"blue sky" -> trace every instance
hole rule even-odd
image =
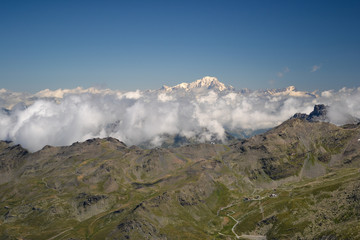
[[[0,88],[5,88],[15,91],[35,92],[47,88],[53,89],[96,86],[122,90],[149,89],[159,89],[163,84],[174,85],[184,81],[190,82],[207,75],[214,76],[226,84],[230,84],[237,88],[263,89],[268,88],[281,88],[294,84],[299,90],[335,89],[360,86],[360,1],[185,1],[36,1],[0,0]]]

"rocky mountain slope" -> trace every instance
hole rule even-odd
[[[141,149],[135,146],[129,147],[114,138],[94,139],[64,147],[47,146],[35,153],[30,153],[21,147],[10,142],[0,142],[0,239],[266,239],[359,239],[360,231],[360,124],[337,126],[326,122],[310,121],[302,117],[296,117],[267,132],[249,139],[236,141],[229,145],[215,144],[193,144],[176,148]]]

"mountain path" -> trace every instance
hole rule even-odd
[[[72,226],[71,228],[65,229],[65,230],[50,238],[48,238],[48,240],[52,240],[56,238],[69,231],[73,229]]]
[[[238,220],[236,219],[231,215],[235,213],[236,212],[232,211],[228,213],[225,215],[232,219],[235,223],[231,229],[231,230],[234,235],[236,239],[240,239],[259,240],[265,240],[267,239],[266,236],[260,235],[249,235],[241,234],[243,235],[238,235],[235,230],[236,226],[241,223],[241,219],[245,218],[250,212],[247,213],[241,216],[242,217]],[[224,207],[221,207],[217,212],[218,217],[219,215],[219,213],[223,210],[231,207],[239,203],[240,202],[234,202],[236,203],[232,203]],[[263,219],[264,219],[264,213],[263,208],[260,201],[266,197],[262,197],[259,199],[255,199],[258,200],[259,200],[259,209]],[[226,236],[228,235],[223,234],[220,232],[217,233],[220,235]]]

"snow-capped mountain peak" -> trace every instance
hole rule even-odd
[[[205,88],[203,87],[210,89],[217,89],[221,91],[225,90],[226,88],[225,84],[221,83],[218,79],[214,77],[207,76],[203,78],[189,84],[188,83],[188,88]]]
[[[193,89],[197,89],[201,88],[206,89],[210,89],[220,91],[228,90],[229,89],[233,89],[233,87],[231,86],[227,86],[218,80],[216,77],[207,76],[190,83],[181,83],[173,87],[163,86],[162,90],[163,89],[167,91],[179,90],[181,89],[187,91],[189,91]]]
[[[282,89],[273,89],[267,90],[262,93],[267,94],[274,96],[285,96],[302,97],[316,97],[316,92],[311,93],[304,91],[299,91],[294,87],[296,86],[289,86],[289,87]]]

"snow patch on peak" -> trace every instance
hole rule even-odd
[[[189,83],[181,83],[177,85],[174,87],[181,88],[188,88],[189,87]]]
[[[169,87],[165,85],[162,88],[163,90],[170,91],[182,89],[186,91],[191,91],[189,90],[201,88],[222,91],[229,89],[233,89],[234,88],[230,86],[228,87],[224,84],[219,81],[216,77],[206,76],[202,78],[190,83],[181,83],[173,87]]]
[[[290,86],[286,88],[287,93],[288,92],[291,92],[296,90],[295,86]]]
[[[289,86],[289,87],[282,89],[274,89],[265,91],[266,94],[269,94],[273,96],[285,96],[302,97],[317,97],[316,93],[315,92],[311,93],[303,91],[300,91],[296,90],[295,86]]]
[[[220,91],[226,90],[227,89],[225,85],[219,81],[218,80],[218,79],[214,77],[207,76],[203,78],[189,84],[189,87],[192,88],[201,88],[205,87],[209,89],[216,89]]]

